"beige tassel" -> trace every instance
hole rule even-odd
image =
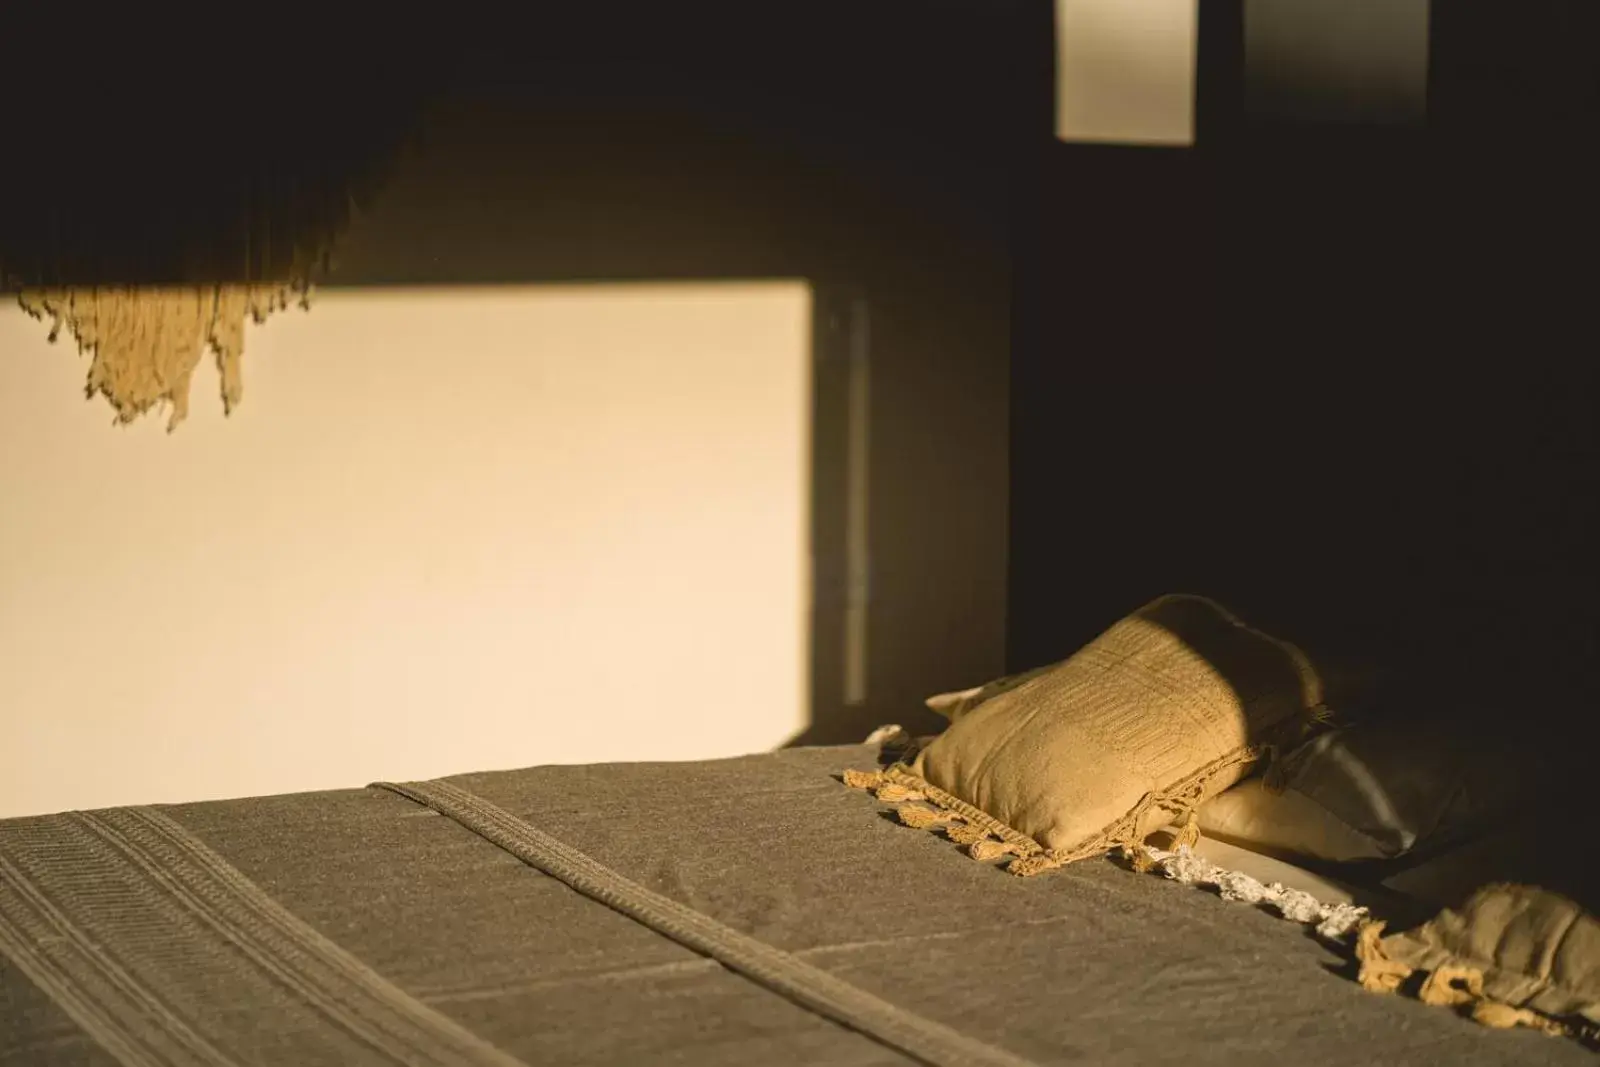
[[[897,809],[896,813],[899,820],[904,825],[917,829],[927,829],[941,823],[948,821],[949,816],[944,813],[926,807],[916,806],[908,806]]]
[[[925,799],[925,794],[902,784],[893,781],[889,781],[878,786],[876,794],[879,800],[889,804],[905,803]]]
[[[1418,998],[1427,1004],[1439,1006],[1454,1006],[1471,1003],[1483,996],[1483,973],[1475,967],[1445,965],[1429,973],[1418,993]]]
[[[874,771],[845,770],[842,777],[844,784],[852,788],[867,790],[873,790],[882,786],[885,781],[885,777],[882,772]]]
[[[1551,1036],[1566,1036],[1569,1032],[1567,1027],[1558,1022],[1530,1009],[1516,1007],[1481,998],[1473,1005],[1471,1016],[1478,1024],[1497,1029],[1507,1029],[1521,1026],[1538,1030]]]
[[[1413,968],[1400,961],[1391,959],[1384,950],[1381,939],[1386,924],[1382,920],[1364,923],[1358,931],[1355,952],[1357,959],[1361,963],[1358,979],[1363,988],[1373,992],[1390,993],[1397,991],[1402,983],[1413,973]]]
[[[1062,866],[1062,861],[1046,853],[1042,852],[1014,859],[1006,866],[1007,872],[1020,877],[1029,877]]]
[[[972,858],[981,862],[989,862],[1010,854],[1015,850],[1010,844],[986,837],[972,843],[967,850]]]

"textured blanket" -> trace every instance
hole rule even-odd
[[[1293,923],[1210,893],[1097,860],[1026,880],[971,860],[949,841],[900,829],[871,795],[843,786],[839,774],[874,762],[874,748],[800,749],[721,762],[548,767],[336,792],[0,821],[0,1064],[638,1064],[1103,1064],[1590,1063],[1591,1052],[1531,1031],[1492,1031],[1416,1002],[1366,993],[1345,973],[1348,961]]]

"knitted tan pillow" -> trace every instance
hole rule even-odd
[[[1396,992],[1417,972],[1426,972],[1417,995],[1427,1003],[1462,1008],[1488,1026],[1532,1026],[1555,1033],[1570,1029],[1556,1021],[1566,1019],[1580,1027],[1600,1023],[1600,922],[1571,900],[1547,890],[1524,885],[1498,884],[1480,888],[1459,910],[1447,909],[1417,929],[1385,937],[1383,923],[1371,923],[1362,930],[1357,943],[1361,985],[1378,992]]]
[[[1029,874],[1134,844],[1174,818],[1187,819],[1197,803],[1236,782],[1267,748],[1293,745],[1320,716],[1322,693],[1318,674],[1299,649],[1244,625],[1217,603],[1198,596],[1174,595],[1158,599],[1125,618],[1066,661],[1017,680],[1005,678],[981,699],[963,701],[948,730],[919,753],[911,765],[846,776],[849,784],[874,790],[885,802],[903,804],[898,816],[909,825],[942,829],[981,860],[1011,854],[1008,871]]]

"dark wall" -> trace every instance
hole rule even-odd
[[[1595,475],[1593,361],[1594,134],[1592,21],[1569,25],[1573,4],[1520,7],[1518,30],[1476,14],[1480,5],[1435,5],[1430,125],[1422,130],[1252,125],[1240,118],[1238,64],[1216,4],[1203,28],[1200,143],[1194,150],[1111,149],[1041,143],[1031,212],[1040,222],[1019,251],[1014,380],[1010,661],[1016,668],[1061,657],[1143,599],[1175,588],[1210,593],[1322,650],[1368,660],[1419,679],[1426,699],[1545,714],[1562,724],[1587,721],[1594,646]]]

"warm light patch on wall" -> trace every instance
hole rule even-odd
[[[68,808],[285,792],[543,763],[720,757],[774,747],[807,723],[811,352],[809,287],[798,282],[321,291],[311,312],[248,327],[251,402],[225,417],[219,404],[197,404],[175,435],[156,418],[114,427],[102,401],[83,398],[84,356],[57,344],[11,299],[0,314],[0,673],[7,687],[0,729],[0,817]],[[197,392],[220,388],[214,362],[197,367]]]
[[[1056,0],[1057,68],[1056,135],[1064,141],[1162,145],[1191,145],[1194,141],[1195,74],[1199,0]]]

